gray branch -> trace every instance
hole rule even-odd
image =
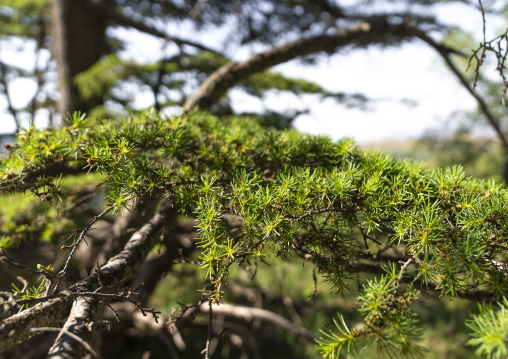
[[[83,292],[92,292],[101,288],[100,293],[114,293],[118,285],[133,277],[139,267],[144,261],[148,253],[155,243],[155,235],[163,226],[170,215],[170,206],[166,204],[161,209],[150,221],[133,234],[121,252],[116,256],[112,258],[98,271],[70,287],[61,293],[67,297],[52,299],[5,319],[0,325],[0,352],[31,337],[33,333],[29,329],[36,327],[49,327],[66,318],[70,321],[81,318],[79,312],[86,309],[81,299],[72,304],[76,293]],[[74,331],[70,322],[68,331],[80,336],[80,334]],[[90,324],[95,320],[89,319]]]
[[[333,53],[339,48],[352,45],[359,47],[379,43],[399,43],[404,39],[414,37],[414,26],[407,22],[396,25],[391,24],[386,20],[382,19],[371,23],[365,22],[359,23],[344,29],[337,29],[332,35],[323,35],[302,39],[279,46],[274,47],[262,53],[256,54],[242,62],[231,62],[224,65],[217,70],[203,82],[195,95],[187,99],[184,105],[184,110],[189,111],[194,108],[208,109],[224,95],[227,90],[253,74],[263,71],[271,67],[288,61],[300,56],[321,52]]]
[[[255,319],[259,319],[268,322],[281,328],[295,335],[300,336],[310,341],[314,341],[316,337],[314,333],[304,328],[297,326],[285,318],[273,312],[264,309],[241,306],[236,306],[224,303],[220,303],[219,305],[212,305],[212,313],[218,314],[218,313],[242,319],[251,322]],[[201,304],[199,308],[201,312],[206,313],[210,312],[209,301]]]

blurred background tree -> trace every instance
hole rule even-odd
[[[4,50],[10,46],[29,46],[38,54],[32,71],[1,62],[1,88],[8,101],[8,110],[18,125],[22,119],[33,118],[37,109],[49,111],[48,117],[52,122],[74,111],[86,112],[91,115],[123,115],[129,110],[139,89],[150,88],[153,92],[153,102],[147,105],[160,110],[172,106],[181,106],[207,76],[228,61],[226,53],[234,47],[252,49],[266,48],[267,44],[276,44],[288,39],[330,32],[343,17],[341,6],[328,5],[327,1],[280,1],[173,1],[57,1],[41,0],[13,1],[2,3],[0,36]],[[158,62],[143,64],[123,59],[118,55],[123,47],[123,40],[107,30],[117,27],[132,28],[164,40]],[[287,79],[279,74],[266,73],[241,82],[240,86],[249,93],[259,96],[271,89],[301,93],[316,93],[326,96],[332,96],[343,102],[349,99],[347,95],[327,92],[315,84],[300,80]],[[15,108],[10,100],[8,83],[21,75],[38,81],[38,89],[26,109]],[[209,38],[207,31],[226,32],[227,42],[220,49],[215,38]],[[194,32],[203,33],[203,41],[186,40],[185,35]],[[225,99],[217,105],[216,111],[230,112],[229,102]],[[179,25],[181,34],[172,34],[166,30]],[[364,102],[361,95],[351,97],[352,102]],[[313,57],[304,59],[312,64]]]
[[[8,110],[17,123],[32,118],[38,110],[51,120],[65,117],[67,113],[77,110],[93,115],[123,115],[131,108],[141,90],[151,89],[153,97],[145,106],[154,106],[158,109],[177,108],[193,95],[207,76],[239,53],[250,54],[297,39],[327,34],[361,21],[386,21],[393,25],[409,19],[421,30],[437,39],[447,36],[453,29],[438,22],[435,17],[435,9],[448,2],[438,1],[412,2],[404,1],[356,2],[344,3],[337,1],[140,1],[85,1],[13,0],[2,3],[1,22],[2,28],[0,53],[7,54],[14,48],[28,48],[36,53],[33,66],[1,60],[2,69],[1,88],[8,101]],[[288,79],[279,74],[264,73],[242,79],[235,85],[250,94],[262,97],[271,90],[288,91],[299,94],[312,93],[334,98],[348,106],[365,106],[366,98],[362,93],[334,93],[302,80]],[[163,40],[160,50],[154,63],[141,63],[123,58],[122,53],[127,35],[119,36],[115,29],[133,29]],[[374,46],[398,46],[419,36],[410,32],[389,33],[378,31],[377,36],[346,44],[347,51]],[[37,82],[37,89],[25,108],[16,108],[9,99],[9,83],[22,76]],[[340,49],[331,45],[326,51],[304,53],[300,61],[311,66],[320,58]],[[226,95],[213,105],[216,112],[231,112],[230,101]],[[284,114],[286,121],[300,114],[294,111]],[[464,43],[450,44],[464,53]],[[476,6],[476,1],[460,1],[467,5]],[[499,5],[492,4],[492,11],[499,11]],[[194,42],[188,38],[196,38],[195,34],[201,37]]]

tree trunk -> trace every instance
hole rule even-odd
[[[100,94],[85,101],[72,81],[76,75],[86,70],[96,63],[107,50],[106,33],[106,18],[99,15],[88,8],[85,1],[79,0],[51,0],[51,33],[53,40],[52,48],[53,56],[57,63],[57,69],[59,77],[59,86],[60,96],[57,106],[57,111],[64,119],[66,114],[76,111],[86,112],[103,102]],[[105,5],[112,4],[114,0],[100,0],[109,3]]]
[[[502,176],[504,183],[508,185],[508,145],[504,144],[506,145],[503,145],[503,169]]]

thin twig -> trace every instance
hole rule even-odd
[[[403,277],[403,274],[408,266],[413,260],[413,258],[411,257],[405,262],[403,262],[403,264],[400,270],[398,278],[397,277],[396,288],[398,288],[399,287]]]
[[[415,35],[424,41],[432,47],[438,52],[466,90],[475,97],[484,115],[489,123],[495,131],[504,148],[508,148],[508,141],[502,130],[496,117],[490,110],[486,102],[478,95],[476,93],[470,85],[468,80],[463,75],[451,59],[448,51],[441,45],[437,43],[423,32],[419,32]]]
[[[491,51],[495,54],[497,61],[497,70],[503,82],[503,88],[501,92],[501,97],[502,105],[505,106],[505,96],[508,89],[508,82],[504,72],[508,54],[508,29],[505,30],[504,33],[488,41],[486,39],[486,25],[485,10],[481,0],[478,0],[479,4],[479,9],[482,16],[482,26],[483,40],[477,49],[475,49],[469,59],[468,68],[470,67],[473,59],[476,59],[475,72],[475,77],[472,90],[476,97],[476,88],[480,74],[480,69],[485,60],[487,51]],[[505,42],[506,49],[503,49],[502,43]],[[497,48],[492,44],[496,42]]]
[[[205,353],[205,359],[209,359],[210,358],[210,354],[209,349],[210,351],[210,345],[211,339],[213,332],[212,323],[213,319],[212,312],[213,312],[212,307],[212,301],[210,300],[208,301],[209,309],[209,315],[208,332],[206,344]]]
[[[89,231],[93,224],[106,214],[110,212],[113,208],[113,206],[110,206],[98,215],[93,218],[87,225],[85,225],[77,240],[73,244],[69,246],[64,246],[61,248],[72,248],[63,268],[59,273],[59,276],[53,289],[51,292],[52,295],[56,290],[61,279],[65,276],[68,266],[73,255],[80,243],[84,238],[85,234]]]
[[[8,257],[4,249],[5,248],[0,248],[0,263],[3,263],[10,266],[28,271],[36,275],[41,275],[45,277],[51,283],[54,279],[54,275],[53,273],[48,271],[35,269],[16,262],[12,260],[12,259]]]
[[[23,277],[19,276],[15,277],[23,284],[23,287],[20,292],[23,293],[25,292],[29,285],[27,281]]]

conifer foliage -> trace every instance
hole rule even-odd
[[[500,358],[507,354],[506,321],[506,253],[508,193],[503,185],[467,178],[459,166],[430,172],[414,161],[398,161],[383,153],[358,150],[350,138],[335,142],[328,138],[301,134],[293,130],[265,129],[249,118],[220,118],[198,111],[179,117],[163,118],[153,110],[120,121],[88,119],[79,113],[70,117],[65,127],[52,130],[24,129],[0,166],[2,196],[15,208],[24,208],[25,217],[2,211],[1,268],[22,269],[24,288],[1,293],[0,350],[4,350],[44,330],[60,332],[49,352],[50,357],[80,357],[84,352],[96,353],[88,343],[93,332],[112,325],[100,319],[105,306],[126,300],[157,322],[160,312],[144,307],[129,284],[154,246],[171,235],[177,215],[195,219],[197,260],[194,269],[208,280],[202,296],[212,312],[224,305],[224,290],[232,266],[262,265],[267,253],[274,253],[281,262],[294,255],[311,264],[330,282],[335,293],[349,291],[354,273],[370,273],[357,302],[365,323],[353,328],[341,315],[316,340],[316,349],[325,358],[337,358],[344,354],[361,356],[361,351],[372,345],[390,356],[412,357],[422,352],[420,323],[412,309],[421,292],[438,292],[444,301],[453,296],[492,304],[486,305],[468,322],[478,354]],[[138,214],[132,231],[116,238],[122,245],[111,243],[111,250],[105,250],[90,275],[79,280],[72,273],[72,263],[78,249],[92,244],[94,223],[105,217],[119,218],[131,212]],[[48,241],[58,245],[58,268],[41,264],[34,268],[21,263],[11,255],[20,241]],[[91,200],[98,209],[85,223],[72,213],[74,207]],[[172,261],[189,261],[181,248],[173,254]],[[31,289],[26,280],[39,283]],[[169,324],[178,327],[178,320]]]

